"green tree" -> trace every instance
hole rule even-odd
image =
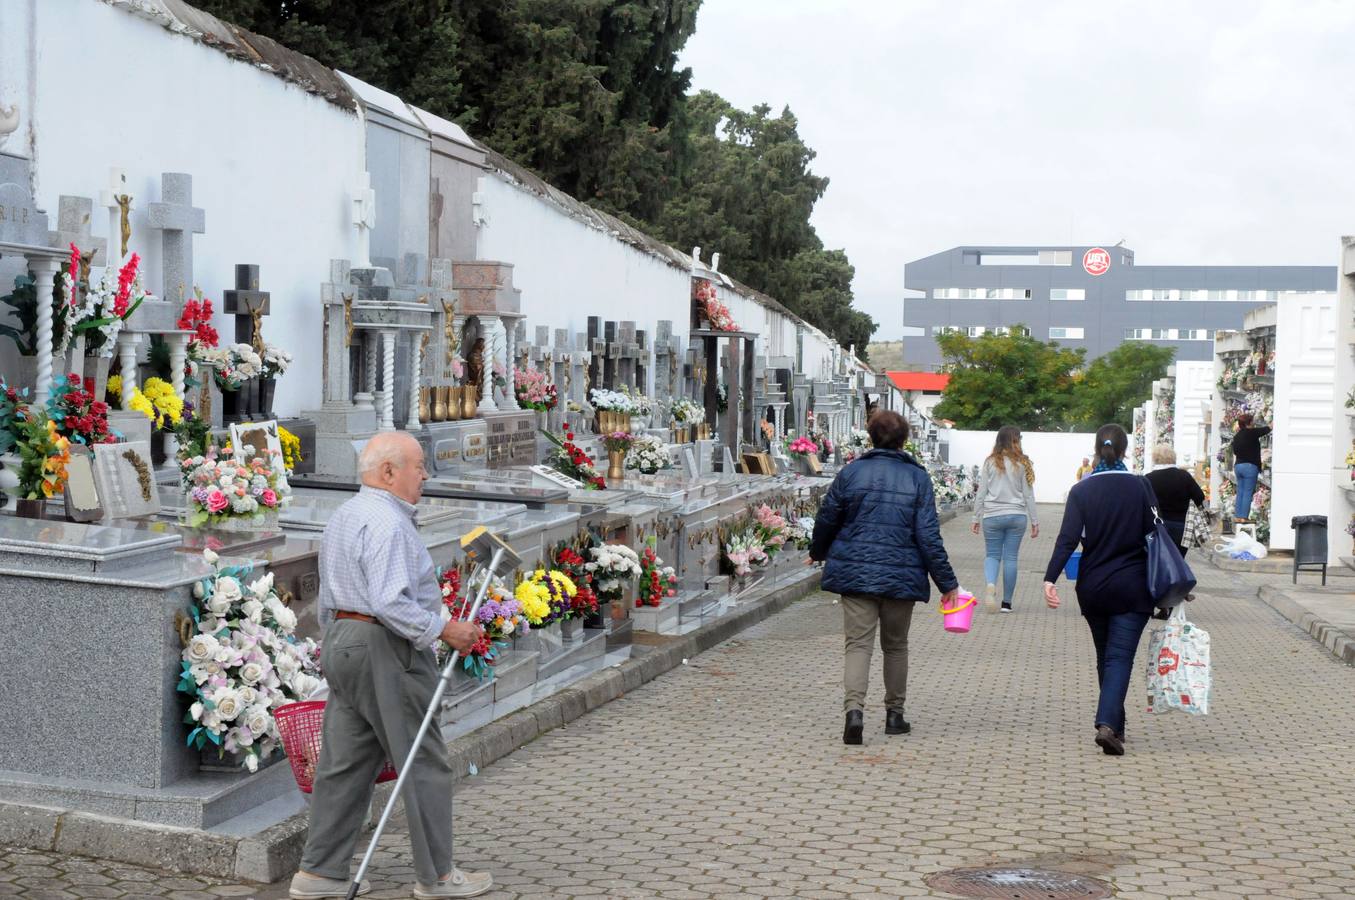
[[[1075,423],[1080,427],[1090,430],[1108,423],[1117,423],[1129,430],[1133,427],[1133,410],[1151,397],[1152,382],[1165,376],[1175,354],[1175,348],[1128,340],[1110,352],[1092,361],[1078,383],[1072,412]]]
[[[1011,334],[999,335],[991,333],[975,338],[956,332],[936,337],[950,380],[934,413],[939,418],[953,420],[960,429],[993,430],[1007,424],[1031,430],[1056,430],[1065,426],[1074,397],[1074,385],[1086,351],[1062,348],[1056,343],[1041,342],[1014,328]]]

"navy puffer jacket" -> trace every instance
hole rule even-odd
[[[959,586],[944,548],[929,475],[909,454],[898,450],[874,449],[841,470],[829,489],[816,518],[810,553],[813,560],[827,560],[822,581],[822,589],[842,594],[855,594],[927,602],[930,594],[928,574],[943,594]]]

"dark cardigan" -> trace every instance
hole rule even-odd
[[[1080,543],[1082,548],[1076,592],[1082,614],[1086,616],[1104,616],[1130,612],[1153,613],[1154,605],[1147,588],[1147,557],[1145,537],[1154,524],[1150,505],[1156,505],[1156,499],[1146,479],[1128,472],[1109,471],[1094,474],[1074,485],[1069,494],[1061,527],[1045,576],[1047,582],[1056,582],[1070,556]]]

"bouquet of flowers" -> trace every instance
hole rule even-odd
[[[211,325],[213,314],[212,301],[203,296],[200,288],[194,287],[194,297],[187,300],[177,326],[179,330],[193,332],[193,336],[188,345],[188,354],[191,359],[198,359],[204,351],[217,348],[219,339],[218,331]]]
[[[243,763],[251,772],[280,745],[273,712],[282,705],[307,699],[319,686],[318,647],[313,640],[295,638],[296,616],[275,591],[272,572],[247,583],[252,568],[220,565],[216,552],[205,550],[203,555],[214,571],[194,586],[193,634],[181,654],[181,671],[178,690],[193,699],[184,721],[193,727],[186,742],[199,749],[217,746],[219,757],[228,752],[245,754]]]
[[[70,244],[71,260],[62,276],[63,285],[70,298],[72,310],[66,321],[67,330],[57,352],[64,351],[70,339],[79,334],[85,335],[85,356],[111,357],[119,334],[126,321],[149,295],[142,287],[138,271],[140,259],[136,253],[115,274],[111,266],[106,267],[98,283],[85,283],[84,303],[79,305],[79,293],[76,279],[79,274],[81,254],[76,245]]]
[[[594,460],[573,442],[574,436],[572,432],[567,430],[562,438],[546,431],[541,431],[555,446],[546,458],[546,464],[565,475],[582,482],[586,490],[602,490],[606,488],[606,481],[596,468]]]
[[[657,556],[654,539],[650,537],[640,557],[641,569],[639,579],[639,588],[636,600],[636,607],[650,606],[655,607],[659,606],[664,598],[676,596],[678,580],[674,568],[663,566],[663,561]]]
[[[789,454],[797,456],[805,456],[814,455],[819,452],[819,447],[814,441],[807,437],[801,436],[795,438],[788,443],[786,449]]]
[[[635,439],[633,435],[628,432],[621,431],[617,431],[606,434],[602,436],[602,442],[605,448],[610,452],[626,452],[632,445]]]
[[[973,489],[962,466],[937,465],[929,471],[936,504],[940,506],[960,504],[972,499]]]
[[[601,544],[590,549],[591,561],[586,564],[587,569],[594,579],[596,593],[601,599],[614,600],[622,598],[630,579],[641,574],[641,564],[638,554],[628,546],[617,544]]]
[[[230,392],[237,391],[247,381],[260,375],[263,370],[263,360],[248,344],[239,343],[228,346],[203,350],[199,356],[200,361],[213,369],[213,376],[221,390]]]
[[[47,405],[47,417],[56,424],[58,432],[64,437],[77,444],[91,445],[114,442],[117,438],[110,432],[107,419],[108,406],[104,401],[95,399],[94,394],[95,383],[93,378],[85,379],[83,387],[81,376],[72,374],[58,376],[52,381],[51,392]]]
[[[794,544],[797,549],[804,550],[810,546],[815,520],[811,517],[800,517],[794,524],[788,525],[786,532],[787,541]]]
[[[578,588],[574,581],[563,571],[536,569],[530,577],[519,583],[513,595],[521,602],[529,623],[534,626],[548,625],[570,617],[573,597],[577,594]]]
[[[290,488],[285,478],[279,475],[267,457],[254,455],[254,448],[247,446],[243,450],[250,462],[241,464],[232,458],[217,459],[214,450],[205,455],[183,459],[180,464],[188,494],[189,526],[196,527],[217,525],[227,519],[245,517],[262,518],[265,514],[279,510],[290,500]]]
[[[288,472],[292,472],[302,457],[302,448],[300,438],[279,424],[278,433],[285,468]]]
[[[270,344],[265,344],[261,359],[261,374],[264,379],[273,379],[284,374],[293,362],[293,356],[283,348]]]
[[[552,409],[557,405],[558,397],[556,385],[548,380],[544,373],[534,369],[516,368],[515,373],[515,395],[519,405],[525,408],[544,412]]]
[[[632,414],[641,417],[652,415],[654,403],[650,397],[637,391],[633,392],[628,390],[624,392],[630,399],[632,406]]]
[[[725,545],[725,556],[737,577],[749,574],[754,566],[759,566],[768,562],[768,556],[755,528],[750,527],[732,534]]]
[[[184,402],[175,392],[172,385],[159,378],[152,377],[147,380],[143,389],[135,389],[129,405],[130,409],[141,413],[149,419],[155,428],[172,430],[183,418]]]
[[[565,575],[575,584],[576,592],[571,599],[569,612],[564,618],[568,619],[581,618],[598,612],[598,598],[592,587],[592,576],[587,567],[587,562],[582,555],[567,544],[562,543],[557,548],[553,556],[553,567]]]
[[[708,280],[702,279],[697,281],[694,287],[694,294],[702,316],[709,321],[710,326],[713,330],[725,332],[735,332],[740,330],[728,308],[718,297],[718,292],[714,284]]]
[[[873,446],[868,432],[862,429],[852,428],[846,441],[842,446],[843,464],[850,463],[866,453]],[[914,448],[913,454],[916,459],[917,455]],[[905,445],[905,450],[909,449]]]
[[[466,672],[480,680],[492,676],[492,669],[505,649],[509,638],[516,633],[527,633],[530,629],[518,600],[508,596],[496,588],[491,588],[476,614],[474,621],[482,627],[483,635],[462,658],[462,666]],[[459,620],[466,619],[471,601],[460,594],[461,581],[459,571],[453,568],[444,571],[438,576],[446,618]],[[450,648],[441,644],[440,660],[450,655]]]
[[[659,438],[652,435],[642,435],[635,438],[632,443],[626,459],[625,465],[627,469],[635,469],[645,474],[653,474],[672,465],[665,443]]]
[[[673,402],[671,412],[674,421],[681,425],[695,424],[701,422],[704,417],[704,409],[690,399],[682,398]]]
[[[68,478],[67,467],[70,461],[70,441],[60,433],[54,421],[44,412],[32,410],[25,405],[22,413],[13,419],[11,429],[13,444],[17,449],[20,459],[17,485],[14,490],[18,498],[32,500],[49,499],[61,494]]]
[[[753,527],[765,552],[769,557],[780,551],[788,539],[788,526],[786,520],[781,514],[764,503],[755,510]]]
[[[624,392],[594,388],[589,391],[590,402],[594,409],[610,411],[630,415],[639,413],[633,396]]]

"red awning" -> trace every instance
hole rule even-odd
[[[885,373],[893,385],[901,391],[943,392],[949,381],[949,375],[944,373],[895,371]]]

